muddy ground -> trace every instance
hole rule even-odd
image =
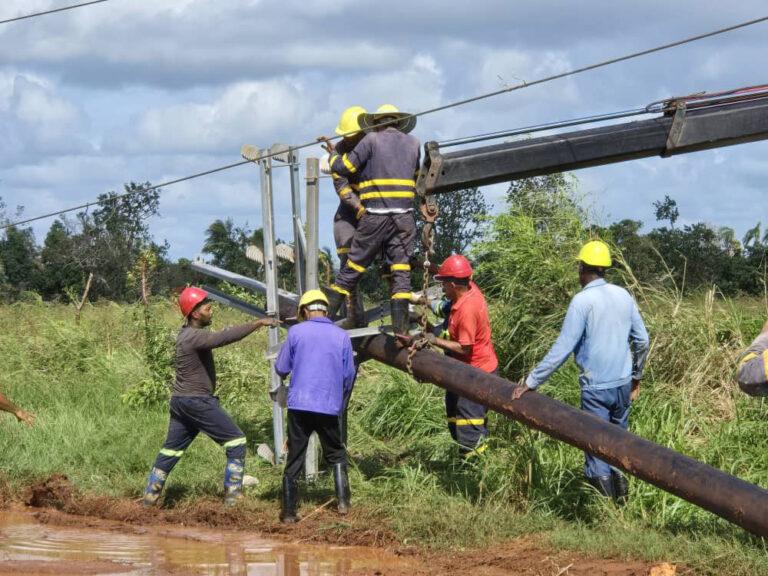
[[[358,509],[343,519],[327,507],[313,510],[308,505],[302,509],[304,519],[296,525],[283,525],[277,519],[274,507],[247,502],[239,509],[225,509],[218,500],[201,499],[192,503],[183,503],[171,508],[145,509],[137,501],[78,493],[65,476],[56,475],[30,486],[21,499],[13,497],[8,489],[0,489],[0,502],[5,508],[32,510],[37,521],[46,525],[97,529],[130,534],[173,532],[177,538],[181,527],[201,527],[223,530],[247,531],[272,540],[294,543],[306,543],[364,547],[391,555],[392,563],[382,559],[379,569],[354,569],[343,572],[352,576],[374,574],[382,576],[428,575],[495,576],[505,574],[541,576],[669,576],[695,573],[673,565],[588,557],[582,554],[548,548],[545,542],[533,535],[481,549],[434,551],[402,545],[392,531],[378,524],[371,515]],[[82,562],[78,565],[64,562],[43,563],[3,562],[0,566],[0,573],[37,574],[53,573],[58,574],[99,574],[120,572],[116,567],[96,562]]]

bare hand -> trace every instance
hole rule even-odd
[[[639,396],[640,390],[640,380],[634,379],[632,381],[630,396],[630,401],[632,402],[636,401]]]
[[[411,335],[407,334],[395,334],[395,337],[400,345],[407,347],[412,346],[414,339]]]
[[[255,322],[258,328],[265,327],[279,327],[280,323],[278,319],[266,317]]]
[[[321,143],[321,146],[328,154],[333,155],[334,151],[334,147],[332,143],[329,138],[324,136],[317,137],[317,141]]]
[[[34,425],[35,419],[34,415],[23,410],[17,410],[14,415],[15,415],[18,421],[23,423],[31,427]]]
[[[525,384],[525,380],[521,379],[513,389],[512,396],[512,400],[516,400],[522,397],[525,393],[530,391],[530,388]]]

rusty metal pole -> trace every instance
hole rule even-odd
[[[524,424],[590,453],[635,476],[701,507],[761,537],[768,537],[768,491],[717,469],[642,438],[570,406],[535,392],[529,392],[514,402],[511,397],[515,385],[500,377],[479,371],[460,361],[423,349],[414,355],[412,366],[414,377],[425,382],[430,382],[490,408]],[[364,357],[377,360],[402,370],[406,370],[407,350],[398,348],[393,338],[384,335],[373,337],[361,344],[358,351]]]

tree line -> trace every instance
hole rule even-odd
[[[157,242],[149,231],[149,219],[160,215],[160,189],[131,194],[152,185],[129,182],[121,195],[111,191],[100,196],[98,206],[69,217],[62,216],[55,220],[39,245],[31,228],[7,227],[0,238],[0,298],[6,302],[20,300],[79,301],[91,276],[88,299],[130,302],[155,294],[165,295],[191,282],[215,284],[215,280],[194,275],[187,259],[171,260],[167,241]],[[739,240],[733,229],[702,222],[678,226],[679,210],[676,201],[667,196],[654,203],[656,226],[644,233],[642,221],[626,219],[604,226],[588,226],[588,233],[611,242],[621,251],[620,265],[629,268],[642,283],[673,283],[684,293],[715,285],[726,295],[765,293],[766,256],[768,252],[768,230],[763,231],[759,222]],[[464,252],[484,238],[494,217],[482,192],[474,188],[441,196],[433,262],[439,262],[453,252]],[[263,264],[248,256],[248,246],[263,247],[263,230],[235,225],[232,219],[215,219],[207,228],[201,250],[212,264],[250,277],[263,278]],[[507,205],[535,216],[542,231],[548,226],[547,219],[560,217],[543,205],[527,206],[534,198],[556,197],[572,204],[574,210],[583,211],[578,199],[578,182],[573,176],[557,174],[512,182],[506,194]],[[371,299],[386,298],[386,291],[379,268],[368,272],[360,286]],[[318,266],[322,283],[330,283],[334,273],[333,251],[326,247],[320,253]],[[294,265],[287,260],[279,260],[278,277],[282,289],[294,290]],[[0,222],[9,223],[5,205],[0,201]],[[425,259],[419,241],[415,258],[417,264]],[[414,271],[414,286],[421,287],[421,273]],[[20,216],[24,208],[18,208],[15,217]]]

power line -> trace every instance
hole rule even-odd
[[[0,24],[5,24],[51,14],[70,10],[83,7],[107,2],[109,0],[93,0],[90,1],[49,10],[3,20],[0,20]]]
[[[546,83],[662,51],[768,21],[768,15],[740,23],[651,48],[635,52],[564,72],[548,76],[529,82],[523,82],[494,91],[456,101],[406,116],[409,117],[420,117],[483,100],[503,94]],[[245,160],[166,182],[146,188],[136,189],[104,200],[90,202],[69,208],[0,226],[1,230],[82,209],[131,195],[155,190],[159,188],[223,171],[250,163],[285,154],[284,150],[279,152],[264,154],[253,160]],[[317,139],[300,145],[290,147],[288,151],[296,151],[318,145]],[[394,119],[378,123],[375,127],[382,127],[401,121]],[[331,141],[337,140],[356,132],[350,132],[327,139]],[[100,3],[108,0],[95,0]]]

